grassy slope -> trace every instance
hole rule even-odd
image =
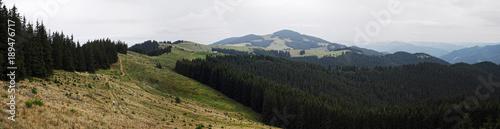
[[[271,50],[273,49],[259,47],[255,47],[237,46],[230,46],[212,45],[214,46],[208,45],[204,45],[191,42],[183,42],[185,43],[176,44],[175,46],[179,48],[182,48],[189,51],[206,52],[210,52],[212,47],[217,48],[233,49],[236,50],[241,51],[245,51],[249,52],[254,50],[251,48],[260,48],[266,50]],[[306,52],[303,56],[299,54],[301,50],[286,50],[291,53],[291,57],[296,57],[313,56],[317,56],[321,58],[325,56],[332,56],[336,57],[337,56],[342,55],[342,52],[346,52],[351,50],[328,51],[327,51],[306,50]]]
[[[127,55],[119,54],[125,75],[120,71],[120,63],[113,64],[111,69],[98,71],[96,74],[92,74],[75,72],[55,71],[55,75],[46,80],[36,78],[24,80],[18,83],[23,88],[17,90],[16,97],[17,103],[16,122],[8,121],[6,111],[7,107],[6,103],[0,103],[0,118],[1,128],[101,128],[195,128],[199,123],[207,127],[211,125],[216,128],[271,128],[259,122],[259,114],[203,84],[173,72],[170,68],[174,67],[176,60],[183,58],[192,59],[196,57],[204,57],[207,53],[195,53],[174,49],[172,53],[155,57],[150,57],[131,52]],[[25,106],[24,101],[33,99],[38,98],[44,102],[43,106],[34,105],[34,107],[29,108]],[[180,97],[182,101],[179,105],[175,103],[174,97]],[[31,95],[30,88],[36,88],[39,93]],[[65,94],[70,94],[74,97],[81,99],[82,101],[72,99]],[[156,63],[162,64],[163,69],[156,68]],[[7,102],[7,98],[1,97],[1,102]],[[7,94],[6,90],[0,90],[0,94]],[[113,106],[112,101],[116,101],[117,105]],[[7,81],[1,84],[6,85]]]

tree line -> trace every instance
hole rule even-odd
[[[289,51],[279,50],[266,50],[258,48],[253,48],[251,52],[244,51],[240,51],[232,49],[220,48],[212,48],[212,51],[216,51],[220,53],[226,54],[239,55],[267,55],[279,57],[286,57],[286,58],[290,57],[290,53]]]
[[[5,67],[10,66],[6,59],[7,51],[8,25],[6,24],[8,20],[12,20],[16,25],[11,27],[15,32],[15,46],[15,65],[17,68],[16,75],[16,79],[19,80],[29,77],[37,77],[44,78],[53,75],[53,70],[60,70],[86,72],[94,72],[98,69],[106,69],[110,68],[111,64],[118,61],[118,52],[125,54],[127,53],[127,44],[120,41],[112,41],[109,39],[103,39],[88,41],[83,45],[78,42],[75,42],[72,35],[66,35],[62,32],[55,32],[49,33],[43,23],[36,22],[35,24],[27,21],[25,17],[20,16],[15,6],[9,10],[4,5],[0,10],[0,38],[0,50],[0,62],[2,75],[0,75],[0,80],[6,80],[6,74]],[[0,0],[0,7],[3,4]]]
[[[266,50],[258,48],[253,48],[251,52],[235,50],[236,49],[222,48],[212,48],[212,51],[217,51],[225,54],[242,55],[266,55],[287,58],[298,61],[303,61],[322,65],[325,67],[350,66],[363,67],[388,66],[398,66],[408,64],[415,64],[425,62],[433,62],[445,65],[450,65],[450,63],[438,58],[429,55],[424,53],[418,53],[412,54],[405,52],[397,52],[393,54],[381,55],[376,55],[358,54],[363,51],[355,48],[347,47],[349,48],[340,48],[335,50],[349,50],[336,57],[330,56],[325,56],[321,58],[315,56],[295,57],[291,57],[290,52],[285,50]],[[304,55],[306,51],[302,49],[299,53],[300,55]]]
[[[468,111],[466,115],[460,112],[453,112],[445,115],[448,110],[456,111],[458,105],[462,104],[466,96],[473,94],[481,80],[476,79],[480,76],[488,77],[488,73],[496,73],[500,70],[500,66],[487,62],[473,65],[459,64],[449,66],[435,63],[424,63],[405,65],[367,68],[351,66],[350,70],[334,69],[327,69],[320,65],[263,55],[226,55],[224,56],[207,56],[206,59],[182,60],[177,62],[175,70],[179,73],[208,85],[258,112],[262,114],[262,122],[276,126],[290,128],[441,128],[462,127],[487,128],[500,127],[500,104],[498,100],[500,96],[498,92],[490,94],[490,99],[478,102],[475,110]],[[492,80],[500,80],[499,75],[493,75]],[[468,107],[460,106],[461,110],[468,110]],[[458,116],[457,120],[454,116]]]
[[[167,54],[171,52],[172,46],[168,46],[164,48],[160,48],[160,44],[157,41],[153,40],[149,40],[142,43],[136,44],[129,48],[129,50],[139,53],[144,54],[151,56],[157,56],[161,55],[165,53],[167,53]],[[170,44],[170,41],[166,42],[164,43]],[[181,42],[182,41],[177,41],[173,43]]]

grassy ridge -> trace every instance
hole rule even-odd
[[[216,48],[231,49],[239,51],[250,52],[252,52],[254,48],[257,48],[267,50],[272,50],[272,49],[250,46],[231,46],[211,45],[204,45],[191,42],[182,42],[184,43],[176,44],[175,46],[189,51],[204,52],[211,52],[212,48]],[[321,58],[325,56],[331,56],[336,57],[342,55],[343,52],[350,52],[350,50],[346,50],[328,51],[307,50],[304,50],[307,52],[301,56],[299,52],[303,50],[285,50],[291,53],[291,57],[298,57],[313,56],[317,56]]]
[[[190,59],[202,58],[211,53],[195,53],[174,48],[171,53],[155,57],[151,57],[132,52],[126,55],[119,54],[122,66],[118,63],[113,64],[109,70],[100,70],[95,74],[75,72],[55,71],[55,75],[46,79],[34,78],[26,79],[19,82],[21,89],[17,90],[16,98],[17,102],[16,123],[6,119],[8,115],[5,108],[0,110],[0,128],[115,128],[195,128],[202,123],[205,127],[220,128],[271,128],[259,122],[259,114],[216,91],[198,82],[180,75],[170,70],[175,66],[175,61],[184,58]],[[34,105],[29,109],[23,101],[39,99],[45,104],[42,106]],[[31,93],[31,88],[37,88],[37,94]],[[174,103],[177,97],[181,99],[181,103]],[[7,107],[6,103],[0,103],[0,107]],[[157,63],[162,65],[162,69],[156,68]],[[5,90],[1,90],[0,94],[7,94]],[[3,102],[8,100],[4,97],[0,97]],[[121,66],[125,74],[120,71]],[[1,82],[4,86],[8,82]],[[111,104],[115,101],[116,105]]]

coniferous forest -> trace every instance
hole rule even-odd
[[[6,56],[8,51],[6,51],[11,45],[7,43],[9,36],[9,27],[16,36],[11,40],[15,42],[14,48],[15,56],[15,65],[18,70],[16,74],[16,80],[20,80],[29,77],[35,77],[44,78],[53,75],[53,70],[60,70],[86,72],[92,73],[99,69],[106,69],[110,68],[111,64],[118,61],[117,52],[126,54],[128,45],[120,41],[112,41],[109,39],[101,39],[89,41],[83,44],[73,41],[73,35],[68,35],[61,32],[48,32],[47,28],[42,23],[38,22],[33,23],[20,16],[15,6],[11,9],[7,9],[4,5],[0,11],[0,23],[9,23],[12,25],[4,24],[0,24],[0,50],[0,63],[1,71],[0,80],[7,80],[5,67],[10,66]]]
[[[178,61],[175,68],[177,72],[206,84],[262,114],[262,121],[268,124],[280,127],[293,128],[442,128],[461,127],[488,128],[499,127],[500,113],[499,93],[483,88],[477,88],[479,83],[492,88],[500,88],[496,80],[500,80],[496,74],[500,69],[498,65],[488,62],[473,65],[465,64],[444,65],[436,63],[424,63],[396,66],[365,68],[350,66],[331,68],[326,68],[320,65],[263,55],[227,55],[225,56],[208,56],[204,59],[186,60]],[[479,95],[488,93],[488,97]],[[474,93],[477,89],[480,94]]]
[[[165,53],[167,53],[167,54],[171,52],[172,46],[167,46],[166,48],[162,48],[158,47],[160,46],[158,42],[153,40],[154,41],[149,40],[142,43],[136,44],[132,46],[131,46],[129,50],[139,53],[144,54],[151,56],[157,56],[161,55]],[[169,44],[170,44],[170,40],[169,42],[165,42]]]

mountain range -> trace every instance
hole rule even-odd
[[[446,54],[453,50],[464,48],[464,47],[459,46],[451,44],[442,43],[422,42],[409,43],[405,42],[397,41],[394,41],[390,42],[378,42],[366,45],[359,46],[362,47],[372,49],[377,51],[382,52],[394,53],[399,51],[403,51],[411,53],[425,53],[438,57]]]
[[[241,37],[233,37],[221,40],[210,45],[240,46],[255,46],[277,50],[293,50],[297,49],[306,50],[312,50],[325,51],[338,49],[343,48],[347,46],[339,44],[330,42],[320,38],[298,33],[294,31],[285,29],[285,30],[278,31],[272,34],[263,35],[259,35],[251,34]]]
[[[478,46],[456,50],[449,53],[440,57],[441,58],[451,63],[458,63],[462,62],[472,64],[481,62],[485,61],[489,61],[494,63],[496,64],[500,64],[500,44],[496,45],[490,45],[482,47]]]
[[[253,47],[260,47],[272,50],[299,50],[322,51],[334,51],[345,50],[362,53],[371,56],[383,56],[388,54],[400,52],[428,54],[432,58],[438,57],[452,64],[462,62],[471,64],[486,61],[490,61],[497,64],[500,64],[500,55],[499,50],[500,46],[496,45],[492,45],[481,47],[478,46],[467,48],[465,46],[448,43],[438,42],[404,42],[400,41],[384,42],[380,42],[364,45],[347,47],[346,45],[330,42],[320,38],[299,33],[295,31],[285,29],[266,35],[259,35],[251,34],[240,37],[230,37],[211,44],[212,45],[232,47],[242,46]],[[437,61],[440,63],[445,64],[441,61]]]

